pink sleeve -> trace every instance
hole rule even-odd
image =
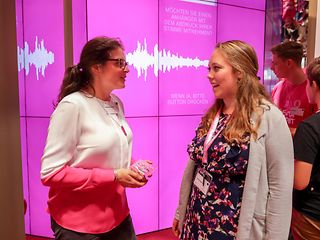
[[[82,190],[91,189],[95,187],[104,185],[114,181],[114,173],[112,169],[97,169],[99,168],[90,169],[76,168],[68,166],[65,166],[60,169],[52,174],[41,179],[43,184],[46,186],[64,188],[70,188],[74,190]]]

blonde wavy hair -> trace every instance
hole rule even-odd
[[[228,62],[232,67],[234,72],[240,72],[240,77],[237,82],[238,86],[236,96],[236,106],[224,131],[223,134],[225,138],[229,143],[234,142],[240,143],[246,141],[245,136],[249,132],[255,140],[257,137],[257,130],[261,121],[263,100],[271,101],[269,96],[264,87],[260,82],[257,76],[258,68],[258,62],[256,54],[253,48],[248,44],[239,40],[232,40],[216,44],[215,50],[219,49]],[[215,103],[213,104],[202,118],[198,132],[198,136],[203,136],[209,131],[211,124],[218,111],[223,108],[224,104],[223,99],[216,99]],[[255,122],[256,124],[252,125],[250,120],[254,112],[258,113]]]

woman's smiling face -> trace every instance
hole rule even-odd
[[[208,69],[209,70],[208,74],[208,78],[211,84],[216,98],[220,99],[231,98],[235,98],[236,96],[238,86],[237,85],[238,78],[237,75],[229,63],[227,59],[222,53],[220,49],[215,49],[210,59]]]

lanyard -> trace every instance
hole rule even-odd
[[[223,130],[225,128],[221,128],[218,132],[215,133],[216,130],[218,125],[220,116],[221,114],[221,110],[219,110],[216,115],[212,123],[208,133],[207,134],[204,144],[204,152],[202,161],[203,163],[207,163],[208,155],[208,150],[211,145],[213,142]]]

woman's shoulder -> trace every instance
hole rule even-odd
[[[262,102],[260,106],[263,110],[263,115],[267,116],[265,117],[270,117],[274,119],[275,118],[284,118],[282,111],[273,103],[267,100],[262,100]]]
[[[70,94],[64,97],[59,103],[57,107],[58,108],[62,108],[60,107],[64,106],[64,108],[75,108],[79,110],[88,107],[90,107],[90,101],[87,101],[86,98],[88,98],[88,97],[84,95],[85,94],[79,91]]]
[[[267,100],[263,100],[260,105],[257,111],[258,112],[253,113],[253,117],[252,118],[253,122],[259,118],[259,114],[261,120],[259,128],[261,133],[267,132],[270,126],[277,126],[275,125],[282,126],[287,125],[286,120],[283,114],[279,108],[271,102]]]
[[[285,117],[280,109],[270,101],[264,100],[261,105],[261,107],[263,110],[261,118],[261,122],[259,128],[260,135],[267,134],[268,134],[268,132],[272,131],[276,133],[274,136],[278,134],[282,135],[283,134],[290,135],[290,139],[292,138],[291,137],[288,125]]]
[[[86,104],[88,104],[88,101],[86,101],[86,98],[91,98],[85,95],[83,92],[79,91],[76,92],[72,93],[64,97],[60,102],[61,103],[71,103],[75,105],[80,106]]]

